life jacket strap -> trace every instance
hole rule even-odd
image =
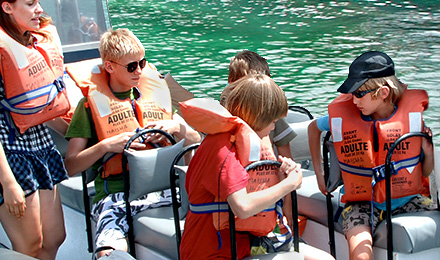
[[[189,207],[191,212],[197,214],[219,213],[220,212],[228,212],[228,203],[226,202],[211,202],[213,203],[190,204]],[[280,216],[282,216],[282,204],[279,200],[277,203],[262,211],[261,212],[277,211],[275,212]]]
[[[55,82],[49,84],[27,92],[21,94],[8,99],[7,97],[0,101],[0,104],[5,110],[19,114],[28,115],[37,113],[42,110],[55,99],[56,96],[66,88],[64,81],[64,77],[69,77],[65,71],[64,74],[53,81]],[[48,96],[45,104],[39,106],[28,108],[23,108],[17,107],[21,104],[41,97],[44,96]]]
[[[421,155],[418,155],[411,158],[404,159],[396,162],[394,161],[391,162],[391,174],[394,175],[398,174],[399,170],[415,166],[420,163],[421,159]],[[382,165],[372,168],[373,172],[373,186],[378,182],[384,180],[385,178],[385,165]]]

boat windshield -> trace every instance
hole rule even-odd
[[[79,60],[86,58],[93,58],[98,55],[97,50],[101,34],[111,28],[110,19],[108,9],[107,0],[41,0],[40,3],[44,10],[52,19],[57,28],[63,47],[66,62]],[[85,56],[79,56],[79,52],[86,52],[90,52]],[[72,57],[72,52],[76,54]]]

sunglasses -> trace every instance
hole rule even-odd
[[[365,95],[369,93],[377,90],[379,88],[376,88],[374,89],[362,91],[357,91],[352,93],[352,95],[356,97],[357,98],[361,98],[365,96]]]
[[[146,59],[144,58],[139,61],[140,62],[135,61],[130,63],[126,65],[123,65],[113,61],[109,61],[111,62],[121,66],[125,67],[129,73],[131,73],[135,71],[139,64],[140,69],[142,70],[146,65]]]

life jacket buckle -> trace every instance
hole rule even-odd
[[[63,79],[63,77],[58,77],[60,78],[55,79],[53,83],[56,87],[58,91],[58,92],[62,92],[66,87],[65,83]]]
[[[385,179],[385,165],[382,165],[372,168],[373,172],[373,176],[375,183],[376,183]],[[390,162],[391,174],[392,175],[398,174],[397,173],[397,171],[395,169],[395,163],[394,161]]]

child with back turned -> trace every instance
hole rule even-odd
[[[392,143],[399,137],[408,132],[422,132],[432,135],[430,129],[423,124],[422,113],[428,106],[428,96],[424,90],[408,90],[406,85],[400,82],[395,76],[394,63],[388,55],[382,52],[369,51],[356,58],[350,66],[348,78],[338,89],[342,94],[328,105],[328,115],[313,121],[309,126],[309,143],[319,188],[323,194],[327,194],[322,165],[320,142],[321,131],[331,131],[338,159],[341,166],[345,192],[341,200],[346,203],[342,213],[343,223],[343,230],[349,245],[350,259],[372,259],[373,240],[371,230],[376,228],[385,215],[385,180],[378,180],[372,189],[373,172],[384,167],[386,154]],[[397,178],[406,180],[392,185],[392,214],[429,210],[434,210],[435,206],[430,199],[422,195],[426,193],[426,178],[433,169],[433,146],[427,139],[418,137],[408,139],[404,143],[405,149],[399,149],[392,159],[402,166],[392,180]],[[417,160],[413,165],[405,165],[410,157]]]
[[[292,191],[300,187],[302,180],[302,173],[299,164],[294,163],[290,158],[279,156],[281,166],[279,170],[272,169],[265,173],[265,178],[259,180],[257,176],[247,172],[244,168],[248,163],[250,143],[245,141],[249,136],[254,135],[261,145],[259,159],[267,159],[276,160],[268,135],[278,119],[286,115],[288,109],[287,100],[282,90],[270,77],[260,74],[250,74],[231,84],[232,89],[224,103],[229,115],[229,119],[213,117],[212,122],[206,119],[202,120],[199,114],[192,114],[195,120],[188,114],[199,108],[195,105],[185,108],[182,104],[182,112],[188,123],[194,126],[193,122],[198,120],[201,128],[211,125],[212,132],[207,135],[193,157],[188,169],[185,186],[189,196],[190,210],[187,215],[180,250],[182,259],[231,259],[229,230],[223,223],[223,218],[217,209],[227,202],[236,216],[236,231],[238,259],[251,255],[251,243],[258,237],[252,236],[258,233],[264,236],[274,229],[277,219],[274,210],[265,212],[265,217],[260,218],[259,213],[271,207]],[[306,259],[332,259],[328,254],[301,243],[299,251],[306,255]],[[223,111],[221,107],[219,103],[216,111]],[[217,107],[213,104],[208,104],[208,108]],[[222,125],[226,130],[219,129]],[[231,125],[234,130],[228,130]],[[233,115],[239,118],[233,119]],[[200,129],[195,125],[196,130]]]

